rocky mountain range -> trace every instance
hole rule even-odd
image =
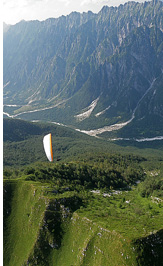
[[[111,136],[122,137],[150,137],[163,135],[163,2],[158,0],[141,3],[131,2],[115,7],[104,6],[98,14],[90,12],[81,14],[74,12],[67,16],[48,19],[44,21],[22,21],[12,26],[5,26],[4,35],[3,53],[4,105],[4,114],[11,117],[33,120],[41,120],[65,124],[91,135],[107,137]]]

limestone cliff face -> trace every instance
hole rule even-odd
[[[133,123],[133,129],[140,127],[141,133],[150,131],[146,124],[150,114],[150,122],[152,126],[157,118],[158,125],[162,125],[162,102],[163,36],[163,4],[160,0],[141,3],[129,2],[118,7],[104,7],[97,15],[91,12],[80,14],[75,12],[65,17],[63,16],[57,19],[49,19],[43,22],[35,21],[27,22],[23,21],[9,28],[4,33],[4,104],[13,106],[6,106],[4,110],[17,117],[31,120],[42,119],[75,126],[80,129],[89,130],[127,121],[134,116],[137,126]],[[90,109],[89,114],[81,119],[77,119],[84,113]],[[97,105],[92,109],[88,108],[98,99]],[[137,121],[144,119],[143,125]],[[162,126],[158,129],[161,133]]]

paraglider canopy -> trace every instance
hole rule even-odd
[[[50,132],[49,134],[45,135],[43,139],[43,144],[46,155],[49,161],[51,162],[53,161],[53,157],[52,144],[52,137]]]

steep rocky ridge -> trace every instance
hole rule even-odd
[[[81,14],[75,12],[65,17],[63,16],[57,19],[49,19],[43,22],[34,21],[30,22],[23,21],[11,27],[4,34],[4,104],[20,104],[13,110],[7,106],[10,115],[14,115],[29,120],[38,119],[54,121],[71,125],[83,130],[88,130],[128,121],[134,116],[132,123],[133,129],[139,119],[150,114],[151,126],[154,120],[153,114],[158,121],[160,135],[162,130],[162,106],[160,96],[162,97],[163,27],[163,4],[160,0],[142,3],[129,2],[118,7],[104,7],[97,15],[90,12]],[[141,134],[145,130],[140,123]],[[141,106],[145,106],[145,116]],[[153,95],[150,99],[150,94],[153,90]],[[147,123],[144,119],[144,128]],[[152,135],[157,134],[153,130]]]
[[[74,265],[123,265],[158,265],[161,260],[162,231],[150,235],[144,238],[135,240],[131,242],[131,240],[116,232],[115,230],[111,231],[94,222],[89,219],[78,214],[74,211],[83,206],[80,197],[74,196],[70,197],[62,196],[53,198],[44,194],[49,190],[42,183],[32,183],[28,181],[16,181],[6,180],[4,183],[4,265],[61,265],[65,266]]]

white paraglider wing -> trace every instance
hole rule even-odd
[[[51,133],[49,134],[45,136],[44,136],[43,140],[43,144],[46,155],[49,161],[51,162],[53,161],[53,157],[52,144],[52,138]]]

